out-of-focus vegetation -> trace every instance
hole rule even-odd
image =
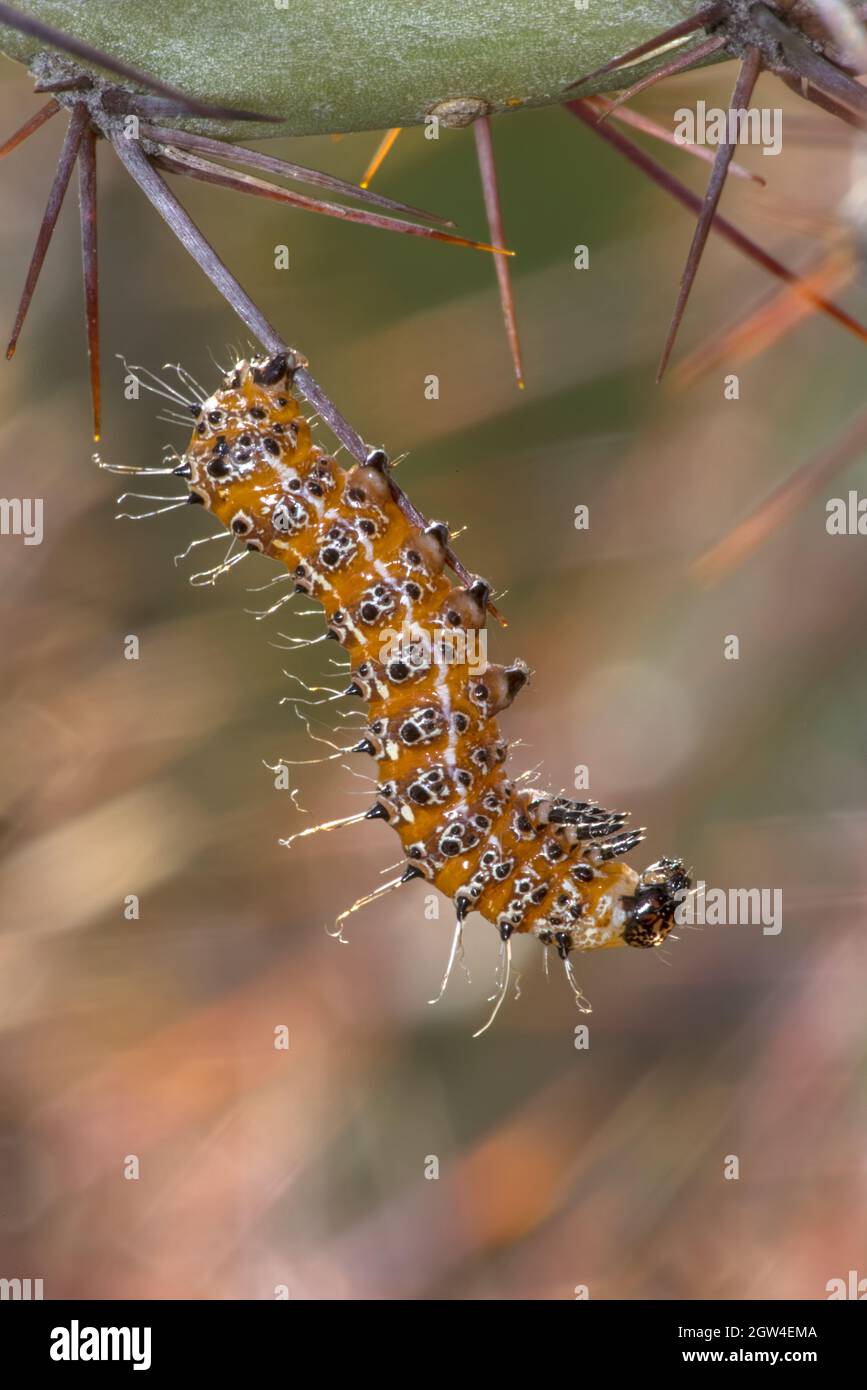
[[[680,852],[709,885],[782,889],[783,932],[767,937],[758,925],[683,930],[661,958],[628,949],[575,961],[592,1005],[589,1051],[573,1047],[578,1016],[558,965],[546,982],[537,943],[518,942],[521,994],[478,1042],[497,955],[493,929],[474,918],[466,930],[472,985],[457,971],[444,1003],[431,1009],[453,927],[447,903],[428,921],[424,886],[412,883],[356,917],[344,947],[322,929],[397,858],[394,837],[377,822],[281,848],[276,841],[307,823],[262,764],[318,754],[280,695],[295,693],[280,672],[333,677],[321,646],[294,658],[268,642],[321,631],[314,619],[253,620],[270,567],[254,556],[211,591],[191,589],[171,558],[209,526],[192,508],[136,525],[114,521],[116,482],[91,464],[76,213],[69,199],[17,357],[0,375],[3,496],[44,497],[45,543],[2,537],[2,932],[0,951],[0,1275],[44,1277],[46,1297],[269,1297],[283,1283],[295,1298],[567,1298],[585,1284],[594,1298],[823,1297],[826,1281],[864,1263],[856,1212],[864,1205],[865,628],[867,596],[864,538],[827,536],[825,497],[867,487],[860,461],[716,588],[696,585],[690,564],[839,427],[861,401],[867,350],[832,324],[812,318],[774,351],[740,368],[740,400],[725,400],[721,371],[683,392],[651,384],[692,223],[559,110],[502,118],[495,126],[529,387],[515,392],[487,258],[186,187],[181,194],[229,263],[364,435],[407,455],[398,476],[424,511],[466,528],[461,555],[507,594],[508,632],[492,634],[492,656],[528,658],[536,675],[507,718],[517,770],[541,764],[551,786],[571,788],[576,765],[589,765],[592,794],[651,827],[639,861]],[[151,397],[127,402],[116,352],[151,367],[178,360],[206,383],[245,336],[106,153],[100,150],[107,459],[158,465],[164,443],[184,444]],[[783,157],[742,156],[772,181],[767,192],[730,186],[725,211],[794,263],[808,254],[812,221],[832,218],[851,174],[846,139],[829,121],[787,114]],[[471,132],[402,138],[378,186],[484,232]],[[59,142],[55,121],[2,166],[2,321],[11,320]],[[708,253],[684,329],[685,350],[767,289],[762,276],[721,243]],[[301,804],[319,819],[364,808],[371,790],[336,761],[297,770]],[[287,156],[357,178],[376,136],[287,142]],[[731,74],[725,69],[658,90],[644,108],[667,120],[688,93],[725,105]],[[7,64],[0,96],[2,130],[32,109],[25,74]],[[673,151],[664,156],[698,189],[704,168]],[[140,920],[124,920],[125,895],[140,895]],[[123,659],[125,635],[139,635],[140,660]],[[587,243],[591,268],[575,270],[572,248]],[[740,1180],[723,1180],[726,1155],[740,1157]],[[140,1157],[140,1180],[123,1179],[125,1156]],[[572,525],[579,503],[590,506],[590,531]],[[844,297],[854,313],[867,312],[857,284]],[[723,659],[728,635],[740,637],[740,660]],[[277,245],[289,246],[289,271],[273,268]],[[440,377],[439,400],[425,399],[427,375]]]

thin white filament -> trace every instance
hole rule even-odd
[[[129,364],[122,354],[117,354],[127,372],[134,374],[134,379],[141,387],[169,401],[182,406],[187,410],[195,403],[182,395],[147,368],[137,364]],[[150,384],[144,377],[148,377],[155,385]]]
[[[474,1039],[484,1034],[492,1025],[498,1014],[507,994],[511,975],[511,937],[501,944],[498,962],[498,972],[501,976],[502,981],[494,1007],[487,1021],[477,1032],[472,1035]]]
[[[182,499],[164,507],[158,508],[144,513],[134,514],[123,512],[115,514],[115,519],[128,519],[136,521],[161,515],[188,505],[186,499]]]
[[[319,833],[328,832],[340,828],[361,823],[366,817],[367,812],[361,812],[354,815],[329,821],[323,822],[295,833],[284,839],[278,840],[281,846],[288,848],[296,841]]]
[[[568,957],[563,961],[566,977],[574,994],[576,1005],[580,1012],[588,1014],[592,1012],[592,1006],[586,998],[577,982],[571,962]]]
[[[201,587],[215,584],[216,580],[240,562],[248,558],[250,552],[245,551],[228,557],[219,565],[210,570],[201,572],[190,576],[190,584],[196,587]]]
[[[221,540],[225,541],[225,532],[222,528],[209,536],[193,540],[189,543],[184,552],[179,554],[174,557],[174,563],[176,566],[182,561],[186,559],[195,548],[212,542],[216,540]]]
[[[429,1004],[434,1005],[440,1002],[444,996],[451,976],[455,961],[459,956],[468,981],[470,977],[464,958],[463,933],[463,923],[459,919],[456,923],[452,939],[451,946],[439,992],[435,998],[428,1000]]]
[[[186,368],[179,364],[171,363],[163,363],[163,370],[174,370],[182,382],[194,395],[201,405],[208,399],[208,394],[201,385]]]
[[[370,893],[358,899],[348,908],[338,915],[335,920],[332,928],[325,928],[327,934],[342,944],[349,944],[343,934],[343,923],[356,912],[391,891],[401,886],[403,878],[397,878],[380,886]]]

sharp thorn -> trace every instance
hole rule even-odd
[[[701,213],[702,201],[679,179],[618,130],[597,124],[590,101],[577,99],[564,104],[566,109],[591,131],[609,144],[638,169],[695,215]],[[801,282],[801,277],[744,234],[732,223],[717,212],[712,221],[712,230],[769,273],[784,282],[797,287],[799,292],[819,309],[863,341],[867,336],[867,332],[852,316],[824,296],[815,292]]]
[[[708,26],[722,16],[725,6],[721,4],[712,4],[627,51],[572,82],[565,90],[569,91],[594,79],[618,68],[652,54],[700,28]]]
[[[381,140],[364,173],[359,185],[360,188],[366,190],[370,183],[390,152],[401,132],[401,127],[396,127],[388,130]]]
[[[210,154],[217,158],[243,164],[261,171],[323,187],[344,195],[397,212],[436,221],[448,226],[455,225],[451,220],[359,187],[347,180],[280,159],[266,153],[198,134],[143,122],[140,128],[143,135],[159,144]]]
[[[14,354],[64,198],[85,131],[90,119],[88,109],[83,105],[75,105],[69,123],[45,211],[37,237],[10,339],[6,351],[7,360],[11,358]]]
[[[494,244],[505,245],[505,238],[490,121],[489,117],[485,116],[476,120],[473,125],[482,188],[491,240]],[[497,257],[494,263],[497,276],[502,315],[518,388],[523,390],[525,383],[509,262],[504,257]]]
[[[733,325],[713,335],[679,363],[673,378],[680,388],[689,384],[720,363],[728,360],[746,361],[766,351],[816,309],[819,292],[831,292],[850,280],[853,272],[853,254],[848,246],[839,246],[829,254],[824,253],[801,271],[797,280],[781,289],[775,287],[753,311]],[[862,329],[862,337],[867,341],[867,329]]]
[[[270,352],[285,351],[285,344],[222,261],[148,159],[139,142],[125,139],[122,133],[118,132],[110,137],[118,156],[142,191],[170,227],[184,248],[193,258],[248,328]]]
[[[101,425],[100,353],[98,273],[97,202],[96,167],[96,134],[89,124],[83,135],[78,157],[79,179],[79,198],[87,344],[89,360],[94,440],[99,440]]]
[[[315,199],[241,172],[230,170],[194,155],[177,150],[169,153],[164,150],[157,158],[159,165],[168,171],[231,190],[287,204],[303,210],[337,218],[345,222],[363,225],[489,252],[498,256],[512,256],[515,252],[506,248],[472,240],[436,228],[391,217],[365,209],[354,208]]]
[[[699,145],[681,143],[672,131],[645,115],[625,107],[614,108],[614,103],[604,96],[596,95],[586,99],[598,111],[608,110],[616,121],[630,126],[681,151],[712,165],[715,155],[709,148]],[[729,172],[741,178],[765,187],[767,182],[765,178],[733,160]]]
[[[801,31],[786,23],[765,5],[755,5],[753,13],[754,22],[766,40],[767,65],[776,73],[802,79],[820,89],[833,99],[863,116],[867,114],[867,90],[844,71],[818,51]]]
[[[0,158],[4,157],[24,141],[61,109],[59,103],[52,99],[46,103],[7,139],[0,147]]]
[[[661,381],[672,352],[726,180],[728,169],[736,147],[734,140],[729,140],[718,149],[688,255],[671,322],[663,350],[657,374],[657,382]],[[747,52],[742,62],[729,107],[729,112],[747,109],[762,66],[762,58],[758,47],[752,47]]]
[[[861,132],[867,129],[867,120],[825,94],[822,90],[805,80],[786,73],[779,74],[786,85],[803,99]]]
[[[600,124],[625,103],[662,80],[688,70],[725,46],[726,40],[723,36],[715,36],[676,56],[632,85],[607,104],[605,109],[598,119]]]

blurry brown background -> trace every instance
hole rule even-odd
[[[479,254],[353,228],[190,184],[180,193],[222,254],[364,435],[408,456],[398,476],[427,514],[469,527],[458,549],[501,590],[510,629],[492,633],[492,656],[525,656],[536,677],[507,720],[517,771],[542,763],[551,785],[571,787],[575,765],[589,764],[592,794],[651,827],[636,863],[680,852],[709,885],[783,889],[783,933],[746,925],[683,931],[664,953],[604,952],[575,961],[594,1014],[580,1018],[556,961],[546,982],[537,943],[518,942],[521,992],[482,1039],[497,948],[491,927],[469,920],[470,986],[458,970],[444,1003],[431,1009],[452,932],[448,904],[429,922],[416,883],[354,917],[345,947],[322,929],[397,858],[394,837],[374,823],[280,848],[278,838],[308,825],[262,763],[318,755],[280,695],[294,693],[281,669],[327,678],[330,644],[291,658],[268,642],[322,631],[314,619],[253,620],[270,567],[255,557],[213,589],[190,589],[185,575],[219,559],[218,544],[176,569],[171,559],[209,524],[187,510],[136,525],[113,520],[119,483],[91,464],[76,211],[69,198],[16,359],[0,373],[3,495],[45,498],[45,543],[2,538],[2,829],[0,977],[0,1276],[44,1278],[46,1297],[269,1298],[284,1283],[293,1298],[569,1299],[585,1283],[593,1298],[824,1298],[827,1280],[867,1266],[864,1235],[865,945],[865,540],[825,534],[825,499],[866,483],[857,461],[727,579],[702,589],[690,564],[835,433],[862,401],[867,348],[817,317],[741,371],[741,400],[724,401],[721,369],[687,391],[654,388],[655,363],[691,231],[690,218],[558,110],[499,119],[495,131],[529,383],[522,396],[512,384],[490,262]],[[117,353],[152,367],[179,360],[206,384],[245,335],[104,150],[100,154],[106,459],[156,466],[164,443],[184,444],[151,397],[125,402]],[[782,157],[742,156],[772,187],[730,186],[725,211],[794,264],[809,257],[815,220],[830,231],[851,173],[848,138],[788,105]],[[377,182],[382,191],[453,215],[470,234],[485,235],[470,131],[431,141],[407,132]],[[62,134],[57,119],[3,164],[2,323],[11,321]],[[713,238],[683,334],[687,349],[768,290],[764,276]],[[301,803],[318,819],[363,809],[370,787],[333,762],[296,770]],[[289,157],[357,179],[377,136],[285,143]],[[665,88],[642,106],[665,121],[683,100],[726,101],[732,74],[720,69]],[[2,65],[0,129],[9,131],[36,107],[23,71]],[[660,155],[697,189],[705,170],[682,151]],[[575,1050],[573,1028],[590,1021],[590,1051]],[[575,244],[590,244],[591,269],[573,269]],[[590,532],[572,527],[577,503],[591,506]],[[122,659],[127,633],[141,638],[141,660]],[[740,661],[722,659],[727,634],[740,636]],[[128,893],[141,896],[140,921],[123,919]],[[853,313],[867,314],[863,289],[844,292]],[[440,376],[440,401],[424,399],[427,374]],[[290,247],[290,271],[272,265],[278,243]],[[740,1181],[722,1178],[729,1154],[740,1157]],[[766,80],[758,99],[779,105],[782,91]],[[128,1154],[140,1157],[140,1180],[122,1176]],[[278,1025],[289,1027],[289,1051],[272,1047]],[[425,1180],[426,1156],[439,1156],[440,1179]]]

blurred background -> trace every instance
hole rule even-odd
[[[826,534],[826,499],[867,485],[858,455],[712,583],[701,582],[694,563],[837,435],[862,404],[867,347],[821,316],[809,317],[769,351],[682,386],[653,379],[693,220],[561,109],[502,117],[493,124],[527,371],[526,393],[514,388],[489,257],[318,218],[191,183],[178,191],[218,250],[364,436],[406,456],[397,476],[426,514],[465,528],[458,552],[501,591],[509,629],[491,631],[491,657],[528,659],[534,682],[506,717],[516,772],[540,765],[547,785],[572,789],[576,765],[590,768],[590,794],[650,827],[635,864],[680,853],[708,886],[781,889],[783,931],[772,937],[755,924],[682,929],[663,953],[603,952],[575,960],[593,1015],[579,1016],[557,961],[546,980],[538,943],[517,941],[520,990],[481,1039],[498,951],[492,927],[471,917],[466,933],[471,983],[457,970],[445,999],[432,1009],[452,934],[449,904],[428,919],[425,888],[413,883],[353,917],[344,947],[323,929],[396,860],[394,837],[378,822],[280,847],[279,837],[366,807],[371,789],[335,760],[292,772],[304,816],[263,764],[321,754],[281,696],[298,693],[282,671],[331,684],[330,646],[288,655],[278,634],[319,635],[316,618],[251,618],[277,591],[249,594],[274,571],[256,556],[211,588],[190,588],[186,578],[223,554],[216,543],[176,567],[172,558],[211,528],[192,508],[136,524],[114,520],[120,483],[91,462],[76,200],[68,198],[16,358],[0,372],[2,495],[44,498],[44,544],[3,537],[0,1017],[0,1276],[43,1278],[46,1297],[271,1299],[279,1285],[297,1299],[569,1299],[584,1285],[594,1299],[824,1298],[827,1280],[867,1269],[861,1211],[865,1196],[865,630],[867,595],[864,538]],[[152,467],[185,433],[158,420],[158,399],[125,400],[119,355],[155,369],[178,360],[206,385],[247,336],[104,149],[99,152],[106,459]],[[730,180],[723,210],[794,266],[847,238],[839,207],[851,183],[854,138],[764,78],[757,101],[786,108],[782,156],[740,155],[770,186]],[[406,131],[377,180],[380,191],[455,217],[467,234],[486,237],[472,133]],[[63,132],[56,119],[3,163],[1,322],[11,323]],[[685,323],[679,361],[770,291],[772,281],[713,237]],[[378,136],[281,142],[274,152],[357,180]],[[682,103],[726,104],[733,72],[724,66],[649,92],[639,108],[668,124]],[[24,70],[1,65],[0,130],[9,132],[37,107]],[[644,142],[698,192],[707,175],[698,159]],[[867,302],[855,268],[839,298],[863,318]],[[726,371],[740,373],[740,399],[724,399]],[[123,659],[126,635],[139,636],[140,660]],[[140,919],[124,918],[126,895],[140,896]],[[590,1049],[576,1050],[574,1027],[587,1022]],[[574,528],[577,505],[590,506],[590,530]],[[274,269],[276,246],[289,246],[289,270]],[[589,270],[572,264],[579,244],[590,246]],[[739,660],[725,660],[726,637],[739,637]],[[440,377],[439,400],[424,397],[428,375]],[[739,1180],[723,1177],[728,1155],[739,1158]]]

